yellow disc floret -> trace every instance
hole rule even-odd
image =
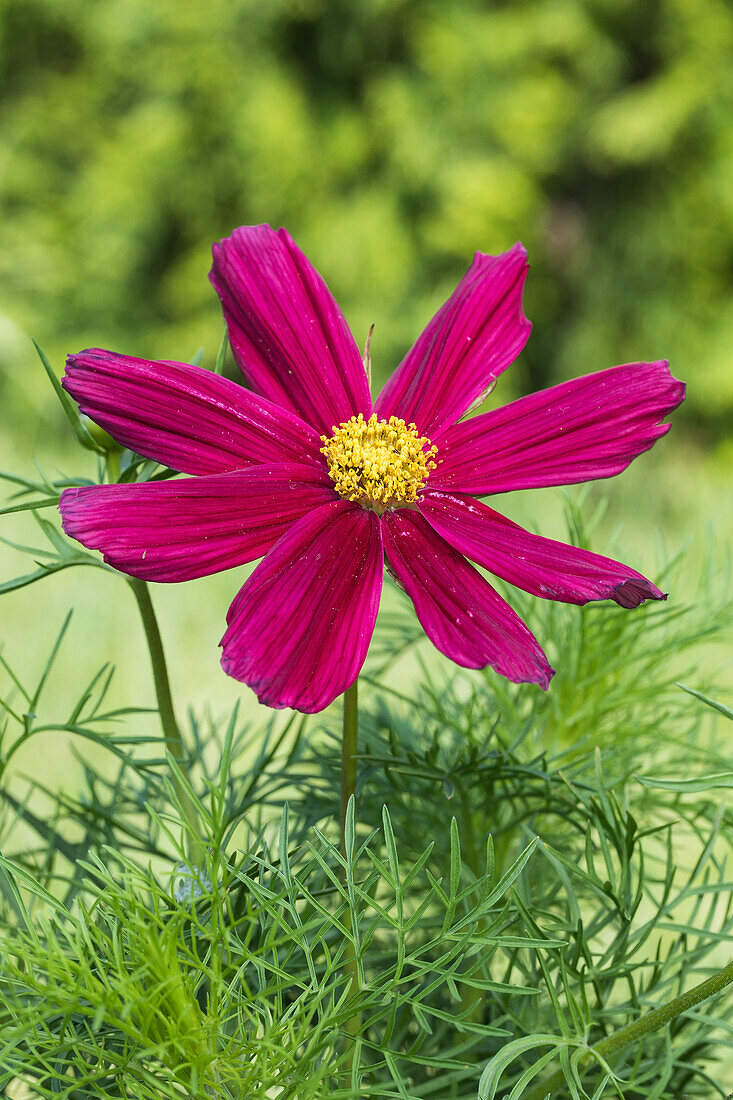
[[[413,503],[417,500],[417,493],[436,464],[434,460],[437,449],[428,438],[419,436],[415,425],[394,416],[380,421],[375,413],[366,421],[361,413],[334,428],[332,437],[321,436],[324,445],[321,449],[327,460],[330,474],[337,492],[346,499],[359,502],[380,512],[387,508]]]

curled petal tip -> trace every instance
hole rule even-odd
[[[614,588],[611,598],[622,607],[629,609],[636,608],[648,600],[666,601],[669,595],[663,592],[652,583],[644,578],[631,577]]]

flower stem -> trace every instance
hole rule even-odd
[[[341,853],[346,859],[345,824],[349,799],[355,794],[357,770],[356,758],[358,733],[358,678],[345,692],[343,698],[343,727],[341,773],[340,820]]]
[[[115,483],[119,478],[121,465],[120,460],[121,452],[121,448],[115,445],[108,452],[106,456],[106,463],[107,471],[110,483]]]
[[[186,749],[175,714],[161,635],[146,582],[135,578],[127,578],[137,602],[147,642],[163,736],[167,747],[181,772],[186,776]],[[200,867],[204,859],[205,851],[199,835],[199,818],[195,803],[186,787],[175,772],[172,779],[179,798],[189,834],[189,854],[195,870]]]
[[[682,1013],[721,991],[733,982],[733,960],[723,968],[685,993],[679,995],[668,1002],[648,1012],[632,1023],[611,1034],[593,1046],[583,1058],[582,1063],[594,1055],[605,1059],[634,1042],[645,1037],[666,1025]],[[526,1094],[525,1100],[541,1100],[566,1081],[562,1071],[558,1071]]]
[[[460,785],[458,791],[463,812],[461,816],[461,845],[463,861],[476,878],[480,878],[482,873],[470,798],[467,791]],[[481,991],[465,983],[461,983],[460,1014],[472,1022],[481,1022],[484,998]],[[483,920],[478,927],[482,930]]]
[[[355,795],[357,771],[358,709],[358,679],[343,695],[343,727],[341,773],[340,820],[340,839],[342,855],[346,861],[346,839],[345,834],[346,814],[350,798]],[[352,1080],[356,1047],[354,1041],[360,1033],[362,1020],[361,1012],[357,1011],[346,1023],[344,1029],[347,1036],[347,1054],[345,1064],[345,1083],[348,1088]],[[346,978],[351,984],[351,992],[352,996],[357,992],[359,980],[355,946],[349,939],[346,946],[344,973]],[[351,909],[347,908],[344,920],[348,931],[353,932]],[[347,872],[344,866],[343,879],[346,887]]]

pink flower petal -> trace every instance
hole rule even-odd
[[[199,367],[179,363],[142,360],[97,349],[91,349],[68,357],[63,386],[85,413],[124,446],[182,472],[194,474],[211,474],[267,462],[313,462],[323,465],[318,434],[295,415],[251,393],[238,384]]]
[[[362,411],[366,418],[371,414],[371,399],[361,354],[339,308],[324,281],[284,229],[274,231],[268,224],[237,228],[230,237],[213,246],[213,266],[209,277],[222,303],[233,353],[249,385],[257,392],[305,419],[321,434],[330,435],[333,426]]]
[[[647,599],[666,600],[666,595],[635,570],[611,559],[531,533],[470,496],[427,490],[420,495],[419,508],[432,527],[451,545],[479,565],[512,584],[540,597],[577,604],[610,598],[626,608],[636,607]]]
[[[101,550],[107,563],[132,576],[159,582],[177,582],[206,575],[237,566],[262,556],[305,513],[336,497],[327,474],[307,465],[282,464],[258,466],[221,474],[141,484],[98,486],[67,489],[61,496],[60,507],[65,532],[89,548]]]
[[[522,398],[506,406],[450,427],[438,441],[438,467],[430,476],[430,488],[450,489],[477,495],[580,482],[613,476],[625,469],[635,457],[651,447],[670,427],[661,421],[684,400],[685,385],[671,376],[667,361],[628,364],[581,377]]]
[[[277,708],[289,707],[309,713],[322,710],[353,683],[363,665],[375,624],[382,586],[383,560],[380,521],[374,512],[342,499],[309,513],[288,531],[262,561],[236,597],[227,616],[228,628],[222,640],[222,666],[229,675],[250,685],[262,703]]]
[[[522,309],[522,293],[527,271],[527,253],[520,243],[497,257],[476,252],[473,264],[452,295],[437,313],[387,383],[375,403],[375,410],[382,419],[394,415],[416,424],[420,432],[433,438],[462,415],[485,394],[493,382],[517,357],[527,341],[531,327]]]
[[[471,668],[490,666],[513,682],[537,682],[547,689],[553,673],[538,642],[511,608],[461,554],[444,540],[416,510],[402,509],[384,516],[385,551],[390,567],[414,603],[419,621],[436,647],[457,664]]]

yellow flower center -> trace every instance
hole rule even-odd
[[[428,438],[418,436],[416,426],[394,416],[387,420],[378,420],[375,413],[367,420],[360,414],[334,428],[332,437],[322,436],[322,452],[326,457],[330,474],[337,492],[346,499],[359,502],[381,513],[388,508],[416,502],[419,490],[436,464],[434,460],[437,449]]]

